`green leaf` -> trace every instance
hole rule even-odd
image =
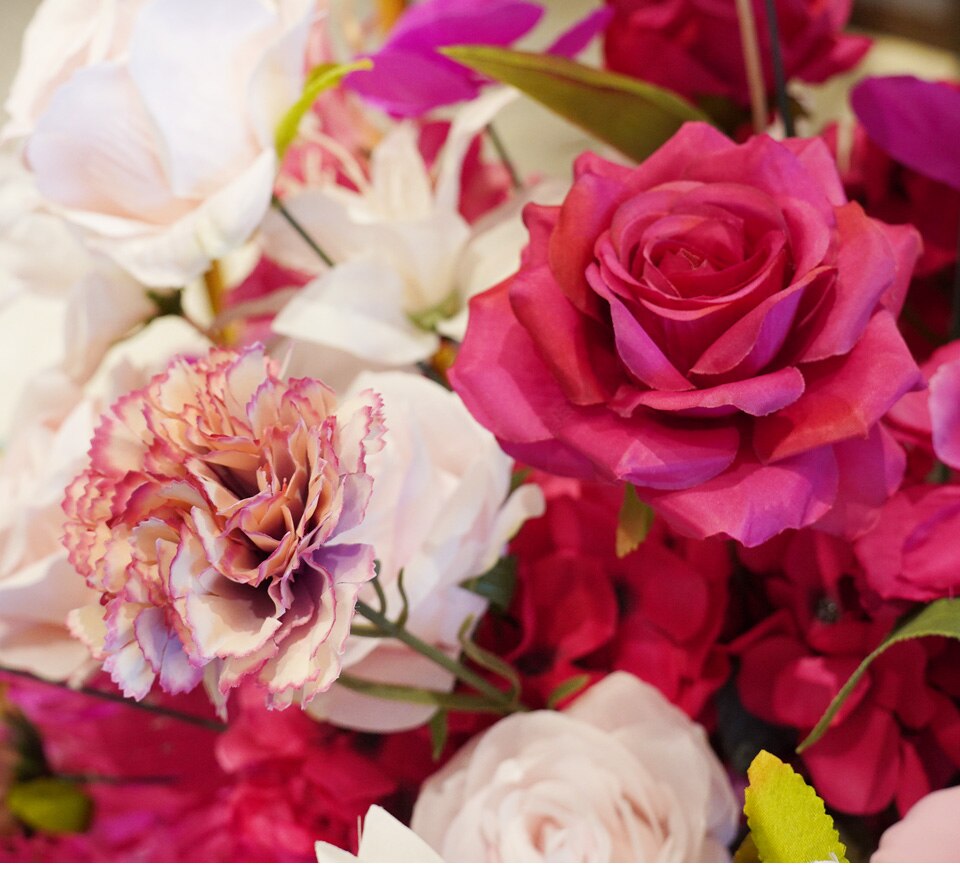
[[[551,692],[547,700],[547,708],[552,709],[556,709],[559,703],[581,690],[590,681],[590,677],[585,674],[581,674],[569,678],[558,684]]]
[[[687,121],[710,121],[705,113],[675,93],[623,75],[595,69],[561,57],[509,50],[490,46],[456,46],[440,49],[444,55],[484,75],[515,87],[544,106],[637,161],[643,160],[663,144]]]
[[[508,663],[494,654],[482,648],[470,638],[469,633],[474,621],[474,616],[468,616],[461,625],[458,634],[458,639],[467,657],[475,663],[483,667],[489,671],[507,680],[511,686],[509,696],[512,701],[520,698],[521,682],[517,671]]]
[[[373,65],[369,58],[349,64],[322,64],[313,69],[308,75],[301,96],[286,113],[277,126],[275,133],[275,143],[278,159],[282,159],[284,154],[296,137],[302,119],[322,92],[336,86],[348,74],[355,71],[371,69]]]
[[[43,833],[54,834],[81,833],[89,828],[92,817],[93,806],[90,797],[74,782],[53,777],[46,777],[14,784],[7,793],[5,800],[8,810],[18,819],[30,828]]]
[[[616,554],[618,558],[622,558],[634,551],[644,542],[652,526],[654,519],[654,511],[649,505],[640,500],[633,485],[628,484],[625,489],[623,502],[620,511],[616,536]]]
[[[960,640],[960,598],[935,601],[909,617],[876,649],[865,658],[833,699],[824,714],[810,733],[797,748],[798,753],[805,751],[823,736],[838,711],[876,658],[892,646],[903,641],[929,636],[941,636]]]
[[[493,605],[503,610],[508,609],[513,597],[516,584],[516,557],[508,555],[502,558],[489,570],[481,576],[466,581],[460,586],[473,592],[488,600]]]
[[[359,678],[342,672],[336,682],[346,688],[354,691],[387,700],[467,712],[503,712],[503,706],[493,701],[474,695],[459,693],[450,693],[388,683],[375,682]]]
[[[846,861],[846,848],[842,843],[822,800],[793,768],[768,752],[760,751],[748,770],[749,785],[746,789],[744,811],[758,858],[764,862],[807,863],[817,861]]]
[[[432,760],[435,762],[439,760],[443,753],[448,737],[448,712],[439,708],[429,722],[429,727],[431,739]]]

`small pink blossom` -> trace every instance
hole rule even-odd
[[[177,358],[142,390],[122,397],[96,429],[88,468],[69,486],[63,506],[68,517],[64,541],[75,569],[101,594],[100,603],[71,613],[71,630],[89,646],[127,696],[142,699],[159,676],[159,686],[170,693],[188,692],[204,678],[218,702],[247,677],[265,688],[269,705],[285,707],[298,695],[306,702],[336,680],[359,587],[374,575],[372,548],[364,544],[338,545],[338,537],[362,521],[373,481],[365,472],[365,456],[381,447],[380,399],[369,391],[338,411],[334,393],[318,380],[284,380],[259,346],[238,353],[218,350],[201,359]]]

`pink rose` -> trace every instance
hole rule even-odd
[[[63,507],[68,517],[64,541],[74,567],[101,596],[99,602],[71,613],[71,630],[89,646],[127,696],[143,698],[157,678],[162,689],[175,694],[195,688],[207,670],[207,683],[223,697],[247,678],[265,687],[270,705],[285,706],[298,696],[305,703],[336,680],[359,588],[375,574],[370,545],[345,545],[338,538],[361,522],[373,482],[365,470],[365,455],[382,447],[379,398],[369,392],[356,396],[349,408],[336,408],[336,397],[323,383],[309,379],[281,381],[277,365],[254,346],[240,354],[218,350],[201,359],[177,358],[142,390],[121,397],[95,431],[88,468],[68,487]]]
[[[920,862],[960,862],[960,835],[957,831],[957,824],[960,819],[960,786],[933,792],[914,805],[902,820],[889,828],[883,835],[878,848],[871,858],[871,862],[890,862],[897,863]]]
[[[670,89],[692,99],[707,95],[720,95],[749,106],[749,93],[744,68],[740,31],[735,2],[708,3],[701,0],[608,0],[616,14],[605,35],[605,56],[609,68]],[[851,12],[851,0],[777,0],[777,9],[787,77],[818,83],[855,65],[870,47],[870,39],[841,33]],[[774,83],[764,1],[753,0],[768,94]]]
[[[725,772],[710,747],[703,729],[666,701],[656,689],[625,673],[612,673],[563,712],[539,711],[511,715],[471,741],[440,771],[425,782],[413,812],[411,828],[448,861],[487,862],[573,861],[582,862],[633,861],[727,861],[727,848],[735,833],[740,813]]]
[[[561,207],[529,207],[524,216],[532,238],[518,274],[472,301],[469,329],[450,379],[470,409],[516,459],[562,475],[630,482],[681,534],[701,537],[723,532],[750,546],[786,529],[819,524],[846,533],[865,526],[902,477],[903,454],[878,421],[901,395],[918,385],[919,373],[894,323],[920,246],[916,231],[868,219],[860,206],[846,201],[830,154],[819,140],[774,141],[761,135],[740,146],[704,124],[690,124],[643,164],[630,170],[587,153],[577,161],[573,187]]]

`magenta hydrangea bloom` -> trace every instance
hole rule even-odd
[[[88,467],[68,488],[63,507],[68,517],[64,540],[74,567],[101,596],[100,603],[71,613],[70,629],[89,646],[127,696],[142,699],[157,678],[162,689],[175,694],[193,689],[205,675],[222,698],[245,679],[263,686],[273,707],[310,699],[335,681],[359,588],[374,575],[373,549],[366,545],[337,545],[338,537],[362,521],[372,485],[363,459],[383,445],[380,400],[372,392],[359,396],[350,409],[337,409],[334,393],[318,380],[284,380],[259,346],[238,353],[218,349],[200,360],[177,358],[143,389],[122,397],[96,429]]]
[[[544,10],[540,4],[521,0],[427,0],[408,9],[391,32],[381,49],[372,56],[373,70],[356,72],[347,77],[346,84],[369,102],[396,116],[417,117],[437,107],[475,98],[487,79],[437,52],[440,47],[458,45],[509,46],[532,29],[542,17]],[[585,18],[564,34],[548,49],[549,53],[573,56],[604,28],[612,13],[601,8]]]
[[[450,379],[470,410],[517,460],[561,475],[632,483],[680,534],[701,537],[723,533],[751,546],[785,529],[818,525],[850,536],[865,525],[902,478],[904,455],[879,421],[921,377],[895,323],[920,246],[917,231],[872,220],[844,197],[834,163],[821,140],[775,141],[762,135],[738,146],[708,125],[689,124],[638,168],[627,168],[586,153],[577,161],[573,186],[561,207],[528,206],[524,217],[532,237],[518,274],[471,301],[469,328]]]

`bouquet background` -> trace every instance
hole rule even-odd
[[[960,211],[960,167],[951,148],[960,118],[954,59],[844,32],[850,4],[777,3],[797,137],[788,137],[762,4],[752,4],[760,65],[751,77],[735,5],[629,0],[601,3],[439,0],[355,6],[290,0],[84,2],[83,8],[47,0],[29,33],[7,110],[0,182],[0,324],[4,373],[0,525],[0,855],[6,860],[297,861],[357,854],[363,860],[808,860],[955,859],[960,765],[960,563],[952,543],[960,512],[960,333],[954,291]],[[577,62],[636,77],[592,79]],[[435,49],[474,43],[456,63]]]

